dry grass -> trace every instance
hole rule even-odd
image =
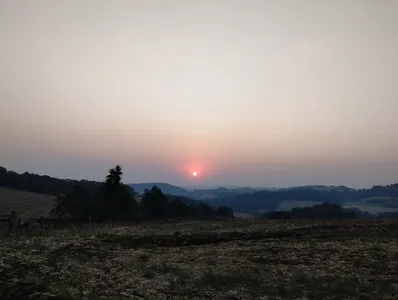
[[[396,299],[398,294],[398,221],[316,222],[268,221],[261,223],[254,223],[246,221],[225,222],[196,222],[164,225],[152,224],[131,227],[125,226],[106,226],[50,232],[35,236],[6,239],[0,245],[0,299],[310,299]]]
[[[55,203],[55,197],[53,196],[39,194],[27,192],[0,187],[0,214],[8,214],[12,211],[16,211],[19,217],[23,220],[28,220],[34,218],[38,218],[42,215],[46,217],[53,207]]]

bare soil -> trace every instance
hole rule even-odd
[[[255,223],[249,221],[209,222],[189,222],[177,224],[151,224],[136,226],[108,226],[77,228],[11,237],[0,241],[0,299],[219,299],[398,299],[398,221],[383,221],[306,222],[300,221],[267,221]]]

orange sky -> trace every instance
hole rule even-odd
[[[398,177],[398,90],[396,82],[398,75],[398,2],[385,0],[375,2],[370,0],[332,1],[177,1],[61,1],[39,0],[34,2],[0,1],[0,165],[19,171],[29,171],[62,177],[102,179],[109,168],[118,163],[125,167],[125,180],[130,182],[165,181],[178,184],[245,185],[278,186],[305,184],[343,184],[358,186],[396,182]],[[194,169],[200,173],[194,181],[191,175]]]

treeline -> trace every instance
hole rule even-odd
[[[5,168],[0,166],[0,186],[36,193],[50,195],[56,195],[63,193],[71,192],[74,186],[78,185],[87,189],[90,193],[96,190],[102,184],[94,181],[81,180],[81,181],[76,180],[62,179],[55,178],[45,175],[40,175],[26,172],[22,174],[19,174],[13,171],[8,170]]]
[[[360,195],[361,194],[354,190],[337,190],[339,189],[325,190],[318,189],[311,187],[303,187],[299,188],[295,188],[282,190],[273,190],[275,191],[267,190],[246,194],[238,195],[234,197],[223,197],[210,200],[216,205],[230,205],[235,211],[244,212],[249,212],[259,210],[276,210],[277,208],[282,202],[287,200],[292,201],[303,201],[324,202],[341,205],[346,202],[359,200]]]
[[[140,201],[137,201],[138,197],[132,188],[122,183],[122,167],[118,165],[110,170],[104,182],[100,184],[94,192],[90,193],[87,188],[76,183],[69,192],[58,194],[55,208],[51,213],[54,217],[61,218],[71,218],[83,222],[98,222],[129,221],[133,220],[137,221],[144,220],[178,218],[203,218],[212,217],[233,218],[233,213],[232,209],[226,206],[222,206],[215,208],[207,204],[200,202],[195,202],[191,204],[187,204],[187,199],[183,199],[179,197],[169,197],[162,192],[159,188],[155,186],[150,189],[145,191]]]
[[[300,219],[323,220],[351,219],[357,217],[355,212],[350,212],[345,210],[340,206],[336,204],[331,204],[326,202],[321,204],[315,205],[311,207],[294,208],[290,211],[279,211],[269,212],[265,214],[265,217],[269,219]]]
[[[394,184],[384,186],[380,185],[374,186],[372,188],[368,189],[363,189],[359,191],[361,193],[361,197],[365,198],[378,197],[382,196],[387,197],[394,198],[398,198],[398,183]]]
[[[276,210],[281,203],[285,201],[313,201],[315,203],[326,203],[342,205],[348,202],[360,202],[362,199],[376,197],[368,202],[380,206],[398,208],[398,184],[394,184],[384,186],[374,186],[369,189],[356,190],[341,186],[336,187],[332,186],[306,186],[274,190],[265,190],[257,192],[226,197],[219,197],[210,201],[216,205],[227,205],[232,207],[234,211],[251,213],[252,211],[271,210]]]

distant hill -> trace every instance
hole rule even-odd
[[[363,198],[382,197],[388,197],[391,199],[398,198],[398,183],[395,183],[397,184],[393,184],[384,186],[379,185],[375,186],[369,189],[365,189],[361,190],[361,194]]]
[[[276,210],[281,203],[285,201],[309,202],[320,203],[326,202],[334,204],[342,204],[348,201],[355,201],[358,199],[359,195],[358,191],[341,187],[331,187],[307,186],[305,187],[298,187],[274,190],[267,190],[224,197],[220,197],[213,199],[209,199],[205,202],[216,206],[225,205],[232,207],[237,212],[250,213],[254,211],[261,211]]]
[[[182,200],[185,204],[190,205],[199,205],[200,203],[200,201],[194,200],[187,197],[183,196],[176,195],[166,194],[167,197],[170,201],[174,199],[178,199]]]
[[[384,186],[374,186],[369,189],[356,190],[345,186],[325,186],[317,185],[263,190],[247,187],[237,188],[223,187],[188,190],[184,188],[166,183],[154,182],[150,183],[143,183],[129,184],[134,190],[140,194],[144,193],[145,189],[150,189],[156,184],[165,194],[185,197],[183,201],[201,200],[213,206],[230,206],[235,212],[250,213],[274,210],[278,210],[280,205],[290,202],[289,207],[302,207],[324,202],[353,207],[368,206],[390,208],[390,210],[398,209],[398,183]],[[60,193],[69,191],[77,184],[85,187],[89,192],[93,192],[100,186],[101,182],[82,180],[59,179],[44,175],[39,175],[26,172],[21,175],[0,166],[0,187],[40,194],[55,196]]]
[[[356,191],[355,189],[344,186],[337,186],[313,185],[307,185],[305,186],[296,186],[285,188],[280,188],[275,190],[280,191],[286,191],[291,190],[289,191],[296,190],[308,190],[327,191],[346,192],[346,191],[350,192],[352,191]]]
[[[281,200],[277,199],[276,195],[269,191],[259,191],[261,192],[248,193],[231,195],[222,197],[218,197],[213,199],[206,199],[205,202],[216,206],[227,205],[233,208],[235,212],[244,213],[251,213],[254,211],[260,211],[275,210],[281,202]]]
[[[261,190],[257,189],[256,189],[248,187],[228,188],[224,187],[216,187],[218,188],[196,189],[190,190],[193,192],[211,193],[218,194],[233,194],[246,193],[257,192]]]
[[[256,191],[249,193],[244,193],[231,195],[225,194],[212,199],[210,198],[204,199],[207,203],[218,206],[223,205],[231,206],[235,212],[246,213],[261,212],[273,210],[277,210],[283,204],[287,203],[292,207],[303,207],[326,202],[333,204],[343,205],[348,204],[351,206],[371,205],[375,207],[392,208],[390,209],[398,208],[398,184],[383,186],[375,186],[370,189],[357,190],[344,186],[322,186],[318,185],[310,186],[303,186],[270,190]]]
[[[140,194],[144,193],[145,189],[151,190],[150,189],[155,185],[162,190],[163,193],[173,195],[178,195],[182,196],[186,195],[188,191],[180,187],[166,183],[153,182],[151,183],[136,183],[128,184],[130,187],[134,189],[134,191]]]
[[[217,188],[197,189],[189,190],[188,193],[189,197],[201,200],[218,198],[223,197],[231,197],[236,196],[242,194],[248,194],[260,191],[255,189],[245,187],[243,188],[233,188],[219,187]]]

